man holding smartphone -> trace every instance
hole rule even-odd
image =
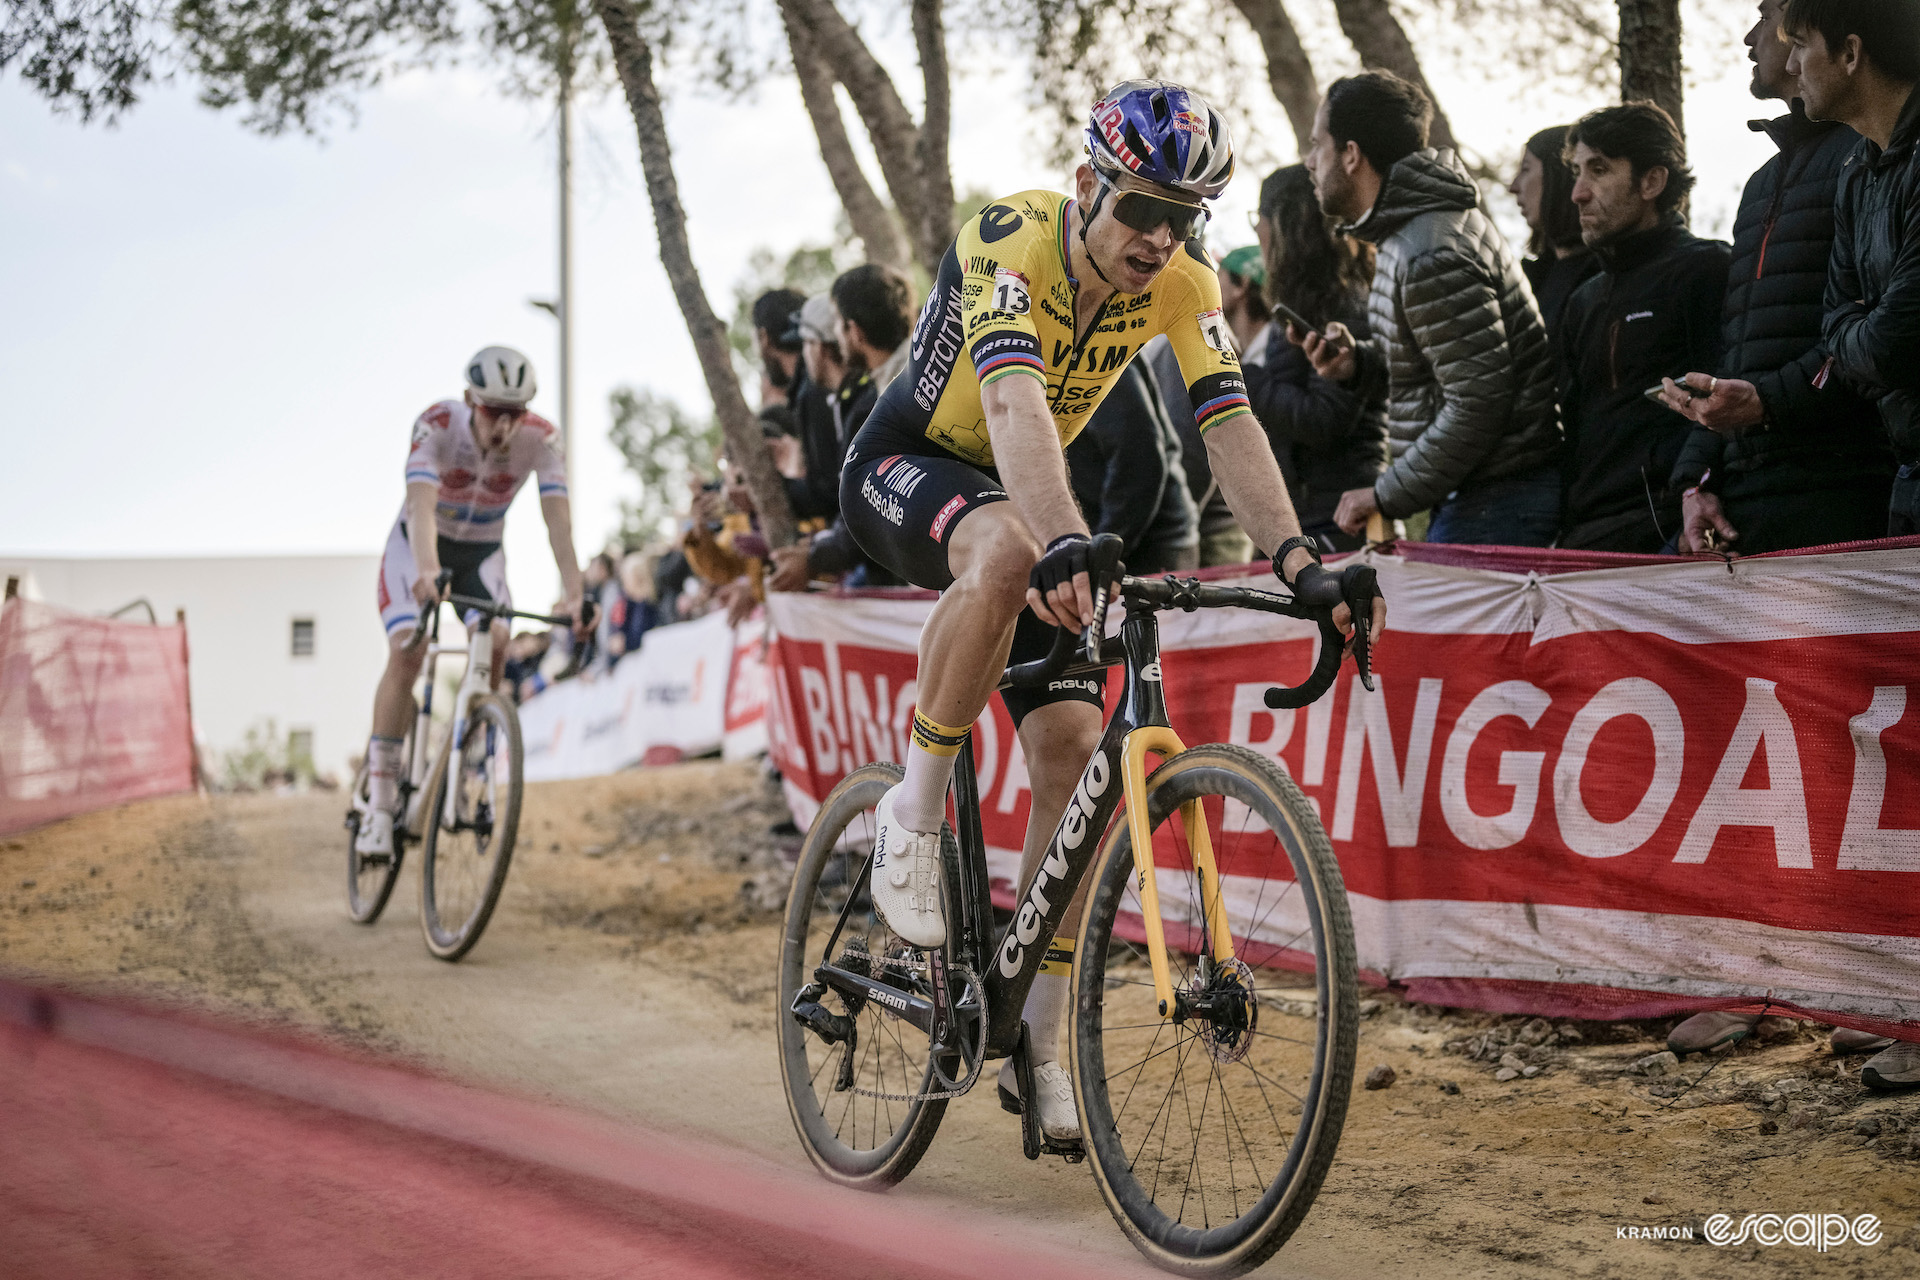
[[[1428,541],[1549,546],[1560,524],[1560,435],[1546,329],[1517,259],[1483,208],[1474,181],[1452,152],[1427,147],[1433,107],[1423,90],[1387,72],[1370,71],[1335,82],[1317,113],[1307,163],[1322,210],[1343,220],[1345,232],[1379,246],[1369,310],[1374,338],[1360,343],[1338,322],[1319,332],[1289,328],[1322,378],[1364,392],[1385,385],[1388,390],[1390,465],[1373,485],[1343,494],[1334,521],[1349,534],[1361,532],[1375,513],[1398,520],[1432,508]]]

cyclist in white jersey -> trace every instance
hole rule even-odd
[[[451,593],[509,603],[501,535],[507,509],[530,475],[537,475],[541,507],[566,601],[561,613],[579,617],[583,584],[573,545],[565,467],[556,427],[526,408],[537,387],[532,365],[523,354],[507,347],[487,347],[468,361],[464,397],[435,403],[416,419],[406,466],[406,499],[382,555],[377,598],[389,645],[389,658],[375,698],[373,729],[367,752],[371,812],[355,840],[360,854],[392,853],[401,747],[415,710],[412,694],[425,654],[410,644],[426,610],[442,598],[436,581],[443,568],[452,571]],[[493,622],[494,685],[502,680],[508,636],[505,622]]]

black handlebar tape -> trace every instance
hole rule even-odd
[[[1265,704],[1270,710],[1297,709],[1313,704],[1331,688],[1338,674],[1343,659],[1344,637],[1330,620],[1321,620],[1320,625],[1321,643],[1320,652],[1315,668],[1306,681],[1294,688],[1276,687],[1268,689],[1264,697]]]

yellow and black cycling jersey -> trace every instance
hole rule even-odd
[[[1197,424],[1203,433],[1227,418],[1252,412],[1222,306],[1215,265],[1196,241],[1185,244],[1146,293],[1112,296],[1082,339],[1076,341],[1076,284],[1069,269],[1066,195],[1035,189],[997,201],[965,225],[943,259],[937,279],[912,335],[909,368],[890,385],[875,415],[897,431],[917,433],[970,463],[989,468],[994,460],[982,405],[981,387],[1007,376],[1031,376],[1043,382],[1062,448],[1073,441],[1126,365],[1156,334],[1168,336],[1188,386]]]

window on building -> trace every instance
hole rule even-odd
[[[291,636],[291,655],[297,657],[313,656],[315,649],[315,624],[312,618],[297,618],[292,621]]]

